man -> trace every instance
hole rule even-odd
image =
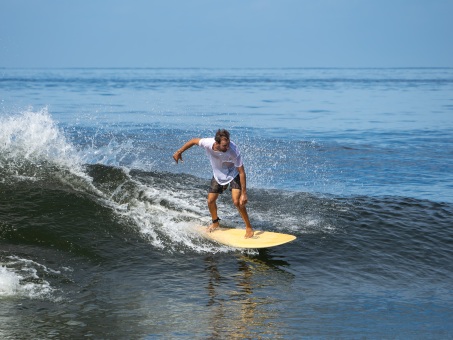
[[[233,203],[237,208],[245,224],[246,228],[245,238],[249,238],[253,236],[254,232],[251,226],[245,205],[247,204],[246,176],[240,153],[236,145],[230,139],[230,135],[228,131],[223,129],[219,129],[214,138],[194,138],[185,143],[181,148],[174,153],[173,157],[177,164],[180,159],[182,162],[182,153],[193,146],[198,145],[205,149],[213,170],[213,174],[207,200],[209,209],[212,219],[212,224],[207,228],[211,232],[218,228],[220,219],[217,214],[217,197],[230,186]]]

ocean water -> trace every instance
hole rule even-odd
[[[78,338],[135,339],[173,338],[228,339],[358,338],[375,339],[453,339],[453,69],[141,69],[0,69],[0,339],[71,339]],[[255,229],[295,234],[298,240],[276,248],[244,251],[208,242],[193,231],[195,225],[210,224],[206,198],[211,169],[203,151],[195,146],[183,155],[184,163],[176,165],[171,156],[188,138],[212,136],[218,128],[228,128],[243,154],[248,183],[250,219]],[[244,228],[228,194],[219,198],[219,215],[226,226]]]

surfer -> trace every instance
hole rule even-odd
[[[247,199],[246,182],[246,175],[243,164],[241,155],[235,143],[230,140],[230,135],[228,131],[224,129],[219,129],[214,138],[194,138],[188,141],[178,150],[174,153],[173,157],[177,164],[179,160],[183,161],[182,157],[182,153],[193,146],[198,145],[204,148],[212,166],[213,174],[207,200],[208,206],[212,219],[212,224],[207,228],[211,232],[218,228],[220,219],[217,213],[217,200],[220,194],[224,192],[229,186],[231,190],[233,203],[237,208],[245,224],[246,228],[245,238],[249,238],[253,236],[254,232],[250,222],[246,208]]]

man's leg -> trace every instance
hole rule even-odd
[[[236,206],[244,222],[246,227],[246,231],[245,238],[249,238],[253,236],[254,232],[250,222],[246,208],[246,206],[240,204],[240,200],[241,190],[237,189],[232,189],[232,197],[234,205]]]
[[[219,195],[219,193],[208,193],[208,197],[207,200],[208,206],[212,219],[212,221],[216,221],[211,224],[208,228],[209,231],[212,231],[219,227],[218,217],[217,212],[217,206],[216,202]]]

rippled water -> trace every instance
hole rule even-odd
[[[290,69],[280,70],[120,69],[2,70],[0,80],[0,336],[5,339],[28,338],[272,338],[317,337],[350,338],[449,338],[453,334],[451,305],[453,265],[452,95],[453,74],[451,69]],[[210,136],[217,127],[227,127],[243,153],[249,186],[249,214],[255,228],[294,234],[298,240],[283,246],[260,251],[241,251],[206,241],[193,231],[194,225],[210,223],[205,196],[211,173],[203,151],[194,147],[184,155],[185,163],[176,166],[170,156],[188,137]],[[243,227],[227,193],[218,200],[221,220],[230,227]]]

